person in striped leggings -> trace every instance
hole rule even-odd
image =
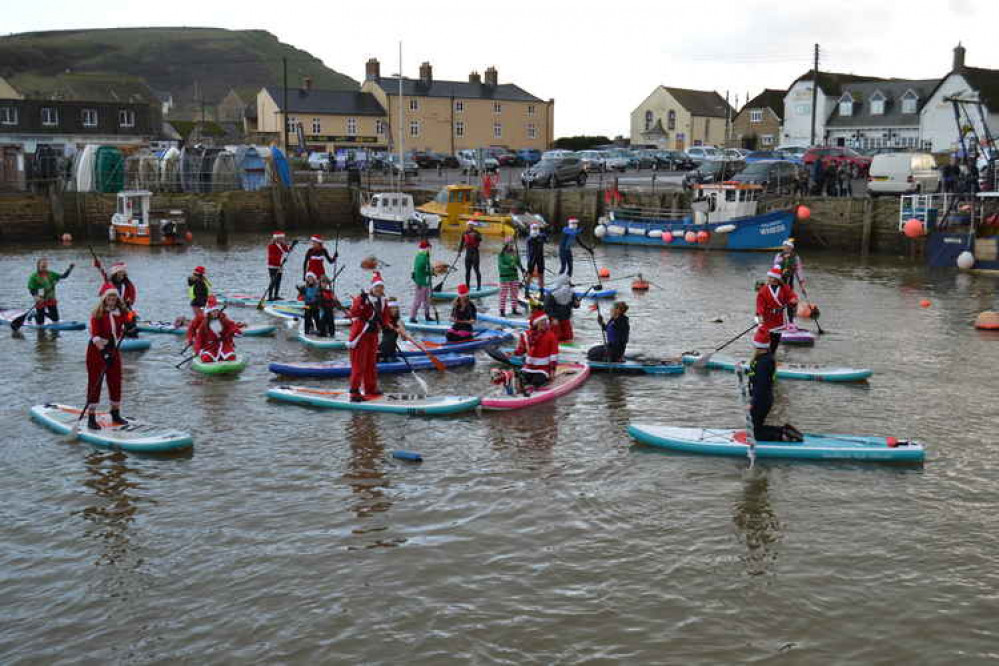
[[[519,315],[518,304],[519,288],[520,284],[518,271],[524,272],[519,255],[512,236],[507,236],[504,240],[504,245],[498,256],[498,268],[500,284],[499,305],[501,317],[505,317],[508,299],[512,308],[512,314]]]

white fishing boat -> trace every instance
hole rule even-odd
[[[440,234],[440,216],[416,210],[410,194],[395,192],[374,194],[360,209],[361,217],[367,225],[370,233],[403,236],[427,236]]]

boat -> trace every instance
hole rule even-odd
[[[158,427],[129,418],[127,425],[114,425],[107,412],[95,412],[97,420],[101,426],[101,430],[91,430],[82,422],[77,436],[81,440],[100,447],[140,453],[162,453],[186,449],[193,446],[193,439],[190,434],[176,429]],[[31,407],[30,415],[33,420],[60,434],[68,434],[80,420],[82,409],[56,403],[48,403]]]
[[[590,370],[588,365],[581,363],[570,363],[557,366],[555,376],[546,386],[534,390],[528,395],[517,394],[511,395],[507,394],[503,386],[498,387],[493,393],[482,397],[481,406],[484,410],[507,411],[529,407],[547,402],[569,393],[583,384],[589,376]]]
[[[434,354],[442,354],[465,353],[506,342],[512,339],[512,334],[508,331],[492,329],[483,329],[469,340],[460,342],[447,342],[443,336],[421,340],[420,344]],[[398,342],[399,356],[408,357],[415,357],[424,356],[425,352],[407,340]]]
[[[478,289],[470,289],[467,296],[472,299],[478,299],[494,295],[499,292],[499,285],[487,285]],[[432,300],[443,301],[450,301],[456,299],[459,294],[455,291],[448,291],[443,290],[439,291],[431,291]]]
[[[856,382],[865,381],[873,375],[873,371],[869,369],[823,366],[808,364],[778,363],[776,376],[781,379],[832,382]],[[715,369],[735,372],[739,361],[730,357],[715,355],[710,358],[705,367],[709,369]],[[682,359],[685,364],[694,364],[701,356],[696,353],[684,353]]]
[[[616,208],[598,221],[594,233],[602,242],[610,244],[644,245],[670,249],[728,250],[737,251],[777,251],[790,236],[794,221],[794,211],[783,209],[758,213],[759,200],[763,190],[762,186],[733,182],[693,185],[694,197],[689,215],[682,212],[628,207]]]
[[[241,184],[238,177],[238,168],[236,163],[234,154],[227,150],[222,150],[216,154],[211,166],[211,192],[223,192],[236,190],[241,188]]]
[[[109,231],[110,240],[127,244],[150,246],[170,246],[185,245],[187,233],[186,221],[181,210],[155,211],[150,209],[152,193],[146,190],[129,190],[117,193],[117,210],[112,216]]]
[[[86,324],[82,322],[73,320],[68,320],[56,322],[51,322],[40,325],[34,323],[34,316],[30,316],[23,321],[22,328],[28,329],[62,331],[70,331],[83,330],[86,328]],[[24,314],[25,310],[21,309],[4,309],[0,311],[0,321],[9,324],[15,319]]]
[[[277,146],[271,146],[270,151],[270,157],[273,168],[272,174],[275,178],[276,183],[285,187],[292,187],[293,181],[290,166],[287,159],[282,151]]]
[[[123,189],[125,180],[125,161],[121,150],[113,146],[101,146],[96,150],[94,172],[94,191],[102,193],[117,193]]]
[[[890,437],[809,434],[805,433],[803,442],[756,442],[755,457],[760,458],[863,461],[870,462],[923,463],[925,454],[924,447],[920,444]],[[722,456],[748,457],[747,431],[734,429],[712,429],[633,424],[628,427],[628,434],[642,444],[683,452]]]
[[[177,192],[181,190],[180,173],[180,163],[181,152],[175,147],[171,147],[165,151],[159,160],[159,190],[162,192]]]
[[[899,231],[908,235],[914,233],[911,226],[907,229],[912,220],[917,220],[918,236],[924,237],[926,262],[931,267],[953,268],[993,274],[999,272],[999,192],[989,191],[975,194],[918,194],[901,196],[899,207]]]
[[[588,289],[574,289],[573,293],[576,298],[597,299],[611,299],[617,296],[617,289],[613,288],[606,288],[598,289],[590,288]],[[530,297],[532,291],[536,293],[537,288],[532,285],[532,289],[525,290],[525,295],[524,300]],[[551,290],[545,286],[542,293],[549,294]]]
[[[225,361],[205,362],[196,356],[191,363],[192,369],[200,373],[208,375],[237,374],[241,372],[248,364],[248,358],[244,355],[237,355],[235,359]]]
[[[360,214],[370,233],[400,236],[409,236],[424,237],[440,234],[440,216],[416,210],[411,194],[395,192],[373,194],[360,208]]]
[[[272,399],[318,407],[357,411],[403,414],[413,416],[440,416],[465,412],[475,409],[479,404],[480,398],[472,396],[427,396],[419,394],[385,393],[376,398],[366,399],[360,402],[351,402],[349,391],[336,391],[296,386],[282,386],[267,390],[267,396]]]
[[[91,144],[87,144],[80,153],[76,161],[76,168],[75,172],[76,182],[76,191],[81,192],[93,192],[95,187],[95,165],[98,146]]]
[[[977,316],[974,324],[975,328],[980,330],[999,331],[999,312],[993,311],[983,311]]]
[[[284,376],[323,378],[342,377],[350,376],[351,366],[349,359],[340,361],[322,362],[272,363],[268,368],[272,373]],[[431,370],[436,368],[433,362],[425,356],[402,360],[376,363],[376,369],[379,374],[401,373],[413,370]],[[475,360],[474,355],[442,354],[435,357],[446,367],[456,367],[474,364]]]
[[[477,190],[474,186],[461,184],[446,185],[438,192],[434,199],[416,208],[417,212],[438,216],[440,232],[460,233],[466,230],[468,221],[472,221],[480,233],[501,238],[515,235],[516,227],[510,215],[488,210],[482,206],[477,206],[475,202]]]

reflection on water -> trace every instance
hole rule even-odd
[[[138,483],[129,479],[128,475],[137,471],[125,465],[129,458],[122,452],[101,452],[95,450],[86,457],[85,464],[89,476],[83,483],[94,492],[94,503],[82,511],[83,517],[94,525],[87,534],[98,539],[104,550],[94,564],[111,566],[124,563],[131,555],[129,528],[134,521],[139,499],[134,491],[140,487]]]
[[[778,554],[777,546],[782,536],[780,523],[769,499],[769,478],[766,471],[757,468],[753,471],[748,473],[743,485],[742,497],[734,505],[735,514],[733,520],[746,547],[745,564],[747,573],[754,576],[774,572]]]
[[[352,530],[353,535],[366,538],[371,533],[376,538],[364,547],[389,547],[404,543],[406,539],[386,539],[378,536],[389,528],[384,518],[370,522],[389,510],[394,502],[385,491],[391,487],[384,470],[386,453],[376,423],[377,416],[370,413],[352,413],[344,431],[351,452],[343,479],[349,485],[355,500],[349,504],[349,510],[364,522]]]

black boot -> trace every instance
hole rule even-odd
[[[91,411],[88,416],[87,427],[92,430],[99,430],[102,428],[97,421],[95,413]]]
[[[350,393],[350,402],[363,402],[364,398],[359,391],[351,390]]]
[[[121,417],[119,408],[112,408],[110,411],[111,418],[113,425],[126,425],[128,421]]]

